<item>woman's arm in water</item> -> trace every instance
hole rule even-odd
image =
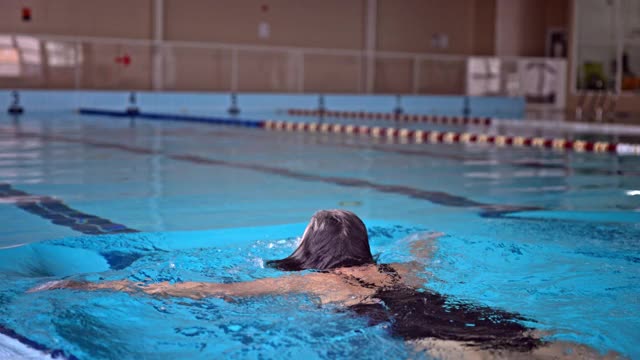
[[[311,285],[314,281],[318,274],[309,274],[305,275],[292,275],[275,278],[267,278],[244,282],[228,283],[186,282],[171,284],[167,282],[157,283],[137,287],[142,291],[151,295],[162,296],[185,297],[196,299],[211,297],[219,297],[223,298],[232,297],[247,297],[277,294],[279,295],[293,293],[314,292]]]
[[[330,274],[311,273],[303,275],[290,275],[274,278],[260,279],[246,282],[228,283],[186,282],[171,284],[167,282],[148,284],[136,283],[126,280],[99,282],[86,282],[65,280],[49,282],[29,290],[28,292],[34,292],[58,289],[73,289],[94,291],[99,290],[108,290],[132,293],[141,292],[156,296],[163,296],[186,297],[196,299],[208,297],[219,297],[223,298],[236,297],[245,297],[275,294],[300,293],[309,293],[319,295],[323,295],[340,285],[340,281]]]
[[[445,234],[441,232],[432,232],[424,234],[417,239],[409,242],[408,247],[415,260],[403,263],[394,263],[390,264],[401,276],[405,284],[414,287],[422,287],[429,276],[425,269],[425,267],[430,260],[437,249],[436,240]]]
[[[435,241],[446,234],[439,232],[432,232],[423,235],[417,240],[410,242],[410,253],[415,257],[417,261],[424,262],[429,261],[433,256],[437,248]]]

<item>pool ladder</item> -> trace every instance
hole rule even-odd
[[[586,91],[579,94],[578,100],[576,105],[575,114],[575,119],[579,121],[588,121],[592,119],[598,122],[602,122],[607,118],[612,117],[615,113],[617,101],[617,96],[615,93],[607,91],[589,92]]]

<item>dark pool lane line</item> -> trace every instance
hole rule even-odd
[[[351,142],[324,140],[320,138],[311,139],[308,134],[304,134],[306,139],[305,143],[327,147],[337,147],[349,149],[366,150],[373,150],[378,152],[412,156],[423,156],[431,158],[443,159],[461,162],[467,162],[493,160],[484,156],[476,156],[465,154],[462,155],[418,149],[396,148],[388,145],[398,144],[398,141],[390,142],[381,141],[377,143],[370,142],[363,144]],[[620,169],[614,170],[586,167],[570,167],[563,163],[552,163],[533,160],[517,161],[508,161],[500,160],[500,165],[508,166],[518,168],[541,170],[555,170],[562,171],[568,175],[579,175],[590,176],[597,175],[631,177],[640,176],[640,172],[627,169]],[[217,136],[244,138],[250,137],[264,139],[263,133],[253,133],[243,129],[243,133],[226,131],[209,131],[205,133],[216,137]],[[166,135],[194,135],[193,131],[185,130],[179,133],[169,131],[162,133]],[[291,138],[291,134],[287,133],[287,138]]]
[[[15,206],[27,212],[49,220],[54,224],[67,227],[82,233],[92,235],[110,234],[138,232],[139,231],[128,227],[94,215],[87,214],[71,208],[62,201],[56,198],[49,196],[34,195],[14,188],[10,184],[0,183],[0,199],[11,199]]]
[[[347,187],[368,188],[385,193],[391,193],[405,195],[413,198],[427,200],[436,204],[455,207],[480,207],[489,205],[481,203],[459,196],[453,195],[443,192],[427,191],[401,185],[388,185],[375,183],[365,180],[353,178],[326,176],[311,174],[284,168],[248,163],[240,163],[208,158],[200,156],[187,154],[166,155],[170,159],[189,162],[202,165],[224,166],[232,168],[250,170],[299,180],[325,183]]]
[[[0,199],[8,200],[22,210],[49,220],[54,224],[67,227],[84,234],[93,235],[135,233],[139,231],[97,216],[84,213],[69,207],[60,200],[49,196],[35,195],[16,189],[10,184],[0,183]],[[41,352],[48,355],[54,359],[65,359],[74,360],[78,358],[70,353],[63,350],[50,348],[26,337],[7,327],[0,324],[0,333],[21,343],[27,347]],[[123,253],[115,251],[113,252],[100,252],[112,269],[117,270],[124,269],[143,255],[138,253]]]
[[[570,167],[564,164],[558,163],[548,163],[533,160],[529,161],[501,161],[502,165],[520,168],[547,170],[558,170],[563,171],[567,174],[572,174],[590,176],[596,175],[613,176],[640,176],[640,172],[627,170],[612,170],[593,168],[588,168]],[[378,145],[365,145],[340,143],[336,146],[365,150],[368,149],[382,152],[413,156],[422,156],[445,159],[463,162],[468,161],[475,161],[492,160],[480,157],[474,158],[451,154],[438,153],[424,150],[406,149],[399,149]]]
[[[492,204],[478,202],[461,196],[454,195],[444,192],[423,190],[403,185],[391,185],[374,183],[366,180],[351,178],[324,176],[300,172],[287,169],[255,164],[237,163],[216,159],[212,159],[194,155],[168,155],[166,156],[174,160],[186,161],[203,165],[223,166],[256,171],[306,181],[320,182],[347,187],[369,188],[382,193],[388,193],[407,196],[416,199],[425,200],[435,204],[452,207],[466,207],[477,208],[481,210],[480,215],[484,217],[500,217],[513,212],[524,211],[541,210],[543,209],[538,207]]]
[[[21,343],[27,347],[41,352],[49,356],[54,359],[58,359],[77,360],[78,358],[72,354],[66,351],[59,349],[51,349],[37,342],[27,338],[8,328],[0,324],[0,333]]]
[[[128,233],[137,233],[139,231],[121,224],[115,223],[110,220],[76,210],[68,206],[61,200],[50,196],[36,195],[30,194],[24,191],[16,189],[10,184],[0,183],[0,199],[10,199],[15,206],[23,210],[32,214],[48,220],[55,225],[63,226],[84,234],[91,235],[123,234]],[[143,255],[139,253],[126,253],[115,251],[110,252],[101,252],[102,255],[113,270],[120,270],[127,267],[133,262]]]
[[[364,150],[372,150],[377,152],[413,156],[422,156],[432,158],[450,160],[458,162],[489,161],[494,159],[481,156],[466,154],[454,154],[432,151],[421,149],[412,149],[392,147],[388,145],[398,144],[397,140],[393,142],[389,142],[385,140],[381,140],[377,143],[368,142],[363,144],[355,142],[335,141],[319,138],[312,139],[305,132],[305,138],[310,139],[303,143],[329,147],[337,147],[349,149]],[[612,170],[588,167],[571,167],[563,163],[552,163],[534,160],[516,161],[506,161],[498,158],[499,165],[521,168],[539,170],[558,170],[563,172],[568,175],[578,175],[591,176],[595,175],[633,177],[640,176],[640,172],[627,169],[622,169]],[[250,133],[245,129],[243,134],[228,132],[223,133],[216,131],[206,133],[216,136],[224,135],[225,137],[230,136],[241,138],[251,137],[264,139],[264,136],[260,136],[255,133]],[[291,138],[292,133],[286,133],[287,138]],[[327,134],[317,134],[322,136]],[[334,140],[339,138],[333,137]],[[531,148],[523,148],[529,150]]]
[[[27,212],[49,220],[54,224],[67,227],[79,232],[90,235],[95,235],[129,233],[134,233],[138,231],[97,216],[87,214],[71,208],[60,200],[49,196],[42,196],[30,194],[24,191],[16,189],[11,184],[0,183],[0,199],[8,199],[17,207]],[[54,359],[65,359],[74,360],[78,357],[63,350],[50,348],[26,337],[0,324],[0,333],[21,343],[27,347],[41,352],[48,355]],[[117,270],[123,269],[139,258],[142,254],[124,254],[117,252],[103,252],[101,254],[109,264],[112,269]]]
[[[353,178],[317,175],[283,168],[258,164],[244,163],[215,159],[189,154],[174,154],[155,151],[137,146],[111,143],[88,139],[72,138],[60,135],[48,135],[30,132],[13,133],[18,137],[37,138],[48,140],[75,143],[93,146],[98,148],[115,149],[136,154],[149,155],[161,155],[174,160],[194,163],[202,165],[221,166],[232,168],[249,170],[299,180],[326,183],[346,187],[368,188],[383,193],[395,194],[428,201],[432,203],[445,206],[477,208],[481,210],[480,215],[484,217],[498,217],[512,212],[522,211],[541,210],[537,207],[506,205],[482,203],[460,196],[438,191],[429,191],[402,185],[384,184],[375,183],[371,181]]]

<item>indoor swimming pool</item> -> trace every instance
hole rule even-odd
[[[0,357],[32,351],[70,358],[244,358],[379,359],[428,357],[388,332],[388,324],[369,325],[367,319],[331,306],[319,306],[313,297],[301,295],[256,297],[236,300],[163,298],[124,293],[63,290],[26,293],[28,289],[51,280],[69,279],[94,281],[127,279],[138,282],[183,281],[235,282],[283,275],[277,270],[263,267],[266,260],[283,258],[293,251],[311,215],[319,209],[344,208],[361,216],[368,227],[372,250],[381,263],[416,261],[409,249],[414,241],[429,232],[445,233],[432,246],[424,271],[424,288],[447,295],[452,299],[519,313],[546,340],[582,344],[605,354],[610,351],[632,359],[640,357],[637,345],[640,327],[640,157],[472,144],[415,144],[351,136],[270,131],[187,122],[89,116],[59,111],[28,113],[18,118],[0,114],[0,343]],[[483,128],[412,123],[413,128],[477,132]],[[298,121],[310,121],[300,117],[262,113],[258,115]],[[587,134],[597,141],[612,139]]]

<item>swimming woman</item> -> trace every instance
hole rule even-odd
[[[96,283],[71,281],[61,281],[48,283],[30,290],[35,291],[66,288],[89,290],[110,290],[145,293],[157,296],[186,297],[196,299],[211,297],[227,298],[296,293],[305,293],[317,297],[322,304],[336,304],[367,318],[370,324],[388,323],[391,334],[412,343],[416,349],[423,350],[438,358],[532,358],[599,357],[596,352],[581,345],[548,343],[534,335],[534,330],[521,323],[525,318],[517,314],[474,304],[458,302],[444,295],[421,288],[426,281],[417,276],[424,268],[424,264],[410,263],[377,264],[371,253],[366,226],[352,211],[330,210],[314,214],[304,232],[300,244],[292,254],[285,259],[268,261],[267,266],[293,273],[287,276],[232,283],[186,282],[171,284],[167,282],[144,285],[125,280]],[[432,234],[412,244],[412,252],[420,257],[428,256],[433,242],[440,234]],[[297,273],[303,270],[312,270],[305,273]]]

